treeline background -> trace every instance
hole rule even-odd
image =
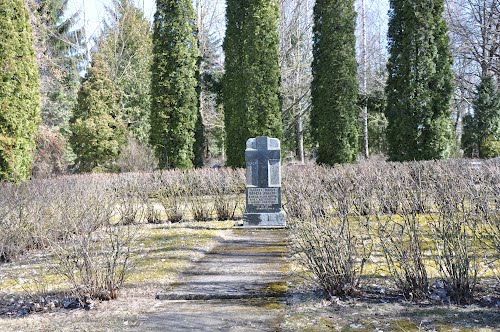
[[[145,18],[140,5],[131,0],[109,0],[99,33],[92,35],[80,25],[86,13],[81,11],[68,16],[68,0],[1,0],[4,16],[9,7],[24,5],[29,16],[38,71],[40,75],[41,121],[35,124],[36,145],[32,164],[28,171],[35,177],[46,177],[69,172],[127,171],[150,170],[157,168],[159,159],[161,168],[224,164],[228,136],[225,131],[222,79],[224,74],[223,37],[227,18],[222,14],[225,5],[217,0],[194,0],[190,17],[179,18],[180,23],[194,25],[193,42],[197,44],[196,54],[188,55],[196,59],[196,110],[198,114],[194,136],[181,141],[196,140],[193,156],[188,163],[162,161],[161,154],[152,152],[150,134],[154,126],[170,120],[157,118],[151,123],[152,83],[152,69],[155,49],[154,34],[160,32]],[[450,106],[450,118],[454,143],[448,157],[494,157],[500,154],[499,140],[500,114],[498,98],[500,14],[498,0],[447,0],[442,2],[449,40],[449,50],[453,59],[453,88]],[[278,5],[279,19],[277,23],[280,107],[282,128],[283,153],[285,160],[302,162],[316,157],[317,141],[312,134],[315,129],[311,124],[311,92],[313,52],[314,0],[279,0]],[[353,5],[356,12],[355,44],[358,90],[357,156],[387,155],[389,151],[386,89],[388,52],[386,1],[357,0]],[[477,119],[483,108],[486,113],[484,122]],[[12,45],[4,37],[5,50]],[[176,149],[177,156],[186,152],[182,149]],[[165,6],[169,3],[161,0],[156,3]],[[94,141],[105,142],[96,147]],[[5,174],[1,177],[9,179],[13,176]],[[194,97],[184,94],[185,100]]]

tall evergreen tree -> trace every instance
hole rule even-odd
[[[206,142],[205,137],[205,127],[203,123],[203,115],[199,112],[198,112],[196,124],[195,129],[195,141],[193,145],[193,156],[194,154],[193,162],[193,166],[197,168],[202,168],[204,164],[205,146]],[[197,109],[200,110],[200,108]]]
[[[450,118],[450,100],[452,92],[452,84],[451,57],[448,45],[447,27],[443,17],[443,0],[390,0],[391,7],[388,36],[389,40],[390,56],[388,64],[388,79],[386,88],[387,98],[388,138],[390,159],[395,161],[441,159],[451,155],[454,140]]]
[[[125,130],[119,114],[118,101],[118,95],[110,78],[110,70],[106,61],[98,53],[93,56],[92,64],[88,71],[78,94],[78,104],[71,120],[71,132],[70,143],[77,156],[78,171],[89,172],[113,170],[113,164],[125,142]]]
[[[358,148],[357,113],[358,115],[357,100],[358,85],[357,80],[355,50],[355,21],[354,0],[317,0],[313,11],[314,15],[313,40],[313,56],[312,69],[313,79],[311,87],[312,106],[311,115],[311,125],[312,135],[318,146],[318,162],[324,164],[347,163],[356,161]]]
[[[67,125],[77,101],[77,95],[80,83],[79,70],[83,69],[84,61],[84,49],[85,45],[83,29],[75,26],[78,21],[80,12],[76,12],[71,16],[65,16],[69,0],[38,0],[35,14],[37,35],[35,43],[39,53],[39,66],[41,78],[42,96],[41,114],[43,124],[51,128],[67,130]]]
[[[157,10],[154,17],[153,46],[152,84],[151,125],[150,141],[156,152],[160,168],[189,168],[193,166],[193,146],[195,139],[195,131],[198,101],[197,94],[197,49],[195,16],[190,0],[157,0]]]
[[[279,95],[279,89],[280,75],[278,61],[279,56],[278,41],[278,0],[227,0],[227,21],[226,34],[223,46],[225,53],[225,74],[223,80],[223,98],[225,117],[227,165],[234,167],[244,166],[245,161],[244,157],[245,143],[248,138],[263,135],[281,138],[282,134],[282,126]]]
[[[469,115],[464,118],[464,131],[462,141],[462,145],[467,156],[479,155],[480,158],[496,157],[500,152],[500,92],[497,88],[495,82],[491,76],[483,76],[480,83],[477,87],[477,91],[474,101],[474,115]]]
[[[122,119],[127,128],[128,132],[142,143],[147,143],[150,129],[149,119],[151,103],[151,74],[152,52],[152,38],[149,23],[140,9],[136,7],[133,0],[113,0],[113,6],[108,8],[109,19],[102,34],[97,52],[101,53],[108,65],[113,83],[119,93],[119,106]]]
[[[39,75],[33,43],[32,31],[28,13],[22,0],[14,0],[10,1],[0,1],[0,180],[22,181],[29,177],[35,144],[35,136],[40,119],[40,108]]]
[[[202,161],[207,158],[223,155],[224,150],[224,116],[222,104],[222,84],[221,84],[223,73],[223,57],[220,48],[220,41],[215,34],[211,34],[207,31],[204,36],[207,36],[204,46],[204,50],[201,55],[199,85],[200,116],[202,121],[197,127],[203,129],[203,136],[199,129],[197,138],[195,145],[195,152],[200,156],[194,158]]]

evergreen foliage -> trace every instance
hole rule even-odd
[[[370,155],[385,155],[387,152],[387,141],[386,137],[387,123],[386,117],[384,113],[386,105],[385,95],[383,91],[374,91],[366,96],[366,102],[368,113],[368,126],[369,148]],[[360,94],[358,97],[358,104],[359,110],[365,104],[364,96]],[[359,145],[362,146],[363,137],[359,136]]]
[[[389,122],[388,126],[389,158],[396,161],[442,159],[449,157],[453,150],[454,139],[450,118],[450,99],[453,91],[451,66],[452,60],[448,45],[447,27],[443,15],[443,0],[428,0],[424,1],[406,0],[390,0],[391,7],[388,36],[389,40],[390,58],[388,64],[388,78],[386,90],[388,100],[386,114]]]
[[[461,144],[464,152],[464,156],[471,157],[479,157],[479,149],[477,127],[473,115],[468,114],[463,117],[463,132],[461,140]]]
[[[107,9],[110,20],[103,31],[97,52],[101,53],[111,71],[110,76],[119,95],[119,101],[120,115],[130,134],[143,144],[147,143],[150,129],[149,119],[151,103],[151,74],[152,52],[152,38],[149,24],[142,11],[135,6],[133,0],[113,0],[113,6]]]
[[[72,134],[70,140],[73,149],[77,156],[76,163],[80,172],[95,172],[113,170],[113,164],[125,142],[125,128],[119,116],[118,95],[110,78],[110,70],[105,62],[99,54],[95,54],[92,61],[92,65],[89,69],[78,94],[78,104],[70,121]]]
[[[193,162],[193,166],[197,168],[203,167],[204,163],[204,156],[206,140],[205,139],[205,127],[203,123],[203,118],[201,112],[199,112],[197,118],[195,129],[195,142],[193,145],[193,156],[194,154]],[[200,108],[197,109],[200,110]]]
[[[355,50],[355,21],[354,0],[345,1],[337,0],[333,1],[325,0],[318,0],[314,6],[313,51],[312,73],[313,77],[311,92],[312,101],[311,122],[312,138],[318,145],[318,162],[322,164],[348,163],[356,161],[358,150],[358,141],[357,118],[358,113],[357,102],[358,83],[357,82]]]
[[[43,124],[50,128],[61,129],[65,132],[70,118],[77,101],[77,95],[80,83],[79,71],[85,63],[83,52],[85,45],[83,29],[75,27],[79,17],[79,11],[67,18],[65,14],[69,0],[38,0],[36,11],[36,27],[37,33],[36,44],[39,51],[39,65],[41,78],[42,94],[41,116]]]
[[[198,94],[196,90],[198,82],[197,77],[197,49],[196,30],[193,7],[190,0],[157,0],[157,10],[154,17],[152,81],[151,128],[150,137],[150,142],[154,148],[159,161],[160,168],[192,168],[194,159],[193,146],[195,139],[195,129],[197,117]]]
[[[462,141],[462,145],[466,156],[478,156],[482,158],[488,158],[495,157],[500,155],[500,93],[497,88],[495,82],[491,76],[483,76],[477,88],[476,94],[473,105],[474,107],[474,116],[470,115],[464,117],[464,129]]]
[[[194,163],[196,167],[201,167],[206,159],[219,156],[223,153],[224,137],[224,120],[222,104],[221,79],[224,71],[223,66],[223,58],[220,49],[220,39],[213,33],[209,31],[205,31],[204,35],[206,37],[200,50],[199,69],[199,83],[198,87],[199,99],[199,118],[196,126],[195,159]]]
[[[223,46],[225,53],[225,74],[223,80],[223,98],[225,118],[227,165],[233,167],[241,167],[245,165],[244,153],[247,139],[251,137],[266,136],[281,138],[282,134],[282,126],[279,93],[280,74],[278,60],[279,56],[278,41],[278,0],[227,0],[226,34]]]
[[[203,90],[203,77],[201,74],[203,59],[203,55],[199,54],[198,58],[196,76],[198,79],[198,83],[196,89],[198,101],[197,106],[197,117],[195,127],[195,141],[193,145],[193,166],[197,168],[201,168],[204,164],[204,153],[206,140],[205,139],[205,128],[203,118],[203,114],[202,105],[204,97]],[[201,48],[197,49],[202,53],[201,52]]]
[[[35,137],[40,119],[40,108],[39,75],[33,43],[32,31],[28,13],[22,0],[13,0],[11,1],[0,1],[0,180],[17,181],[22,181],[29,178],[35,145]]]

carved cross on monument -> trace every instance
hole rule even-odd
[[[255,138],[250,138],[247,142],[245,154],[246,164],[246,208],[243,218],[243,226],[285,227],[286,225],[283,211],[281,205],[281,176],[280,153],[280,143],[278,139],[263,136]]]

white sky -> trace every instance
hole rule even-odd
[[[68,3],[68,16],[73,13],[79,10],[81,11],[80,19],[83,25],[83,18],[85,12],[85,22],[87,34],[89,39],[99,34],[105,14],[105,6],[111,4],[112,0],[70,0]],[[145,16],[152,22],[155,9],[155,0],[134,0],[139,8],[144,8]]]
[[[83,24],[84,16],[87,35],[87,40],[92,40],[99,35],[105,15],[105,7],[111,5],[112,0],[69,0],[67,12],[68,16],[77,11],[80,11],[80,24]],[[378,31],[379,43],[382,44],[384,49],[386,45],[387,23],[388,20],[387,13],[389,9],[389,0],[365,0],[368,14],[370,18],[367,22],[368,30],[374,31]],[[133,0],[139,8],[143,8],[146,18],[152,22],[156,7],[155,0]],[[212,2],[207,0],[206,4],[210,7],[217,3],[221,6],[219,15],[223,16],[217,19],[220,25],[220,38],[223,39],[224,27],[224,0]],[[359,11],[361,0],[356,0],[355,8]],[[359,12],[358,14],[358,28],[361,24]],[[368,40],[369,44],[375,42],[372,40]],[[89,47],[94,43],[90,42]]]
[[[83,15],[85,12],[85,22],[89,39],[99,34],[102,22],[105,15],[105,6],[111,4],[112,0],[70,0],[68,4],[68,15],[78,10],[81,10],[81,20],[83,23]],[[377,12],[383,18],[382,21],[387,20],[387,12],[389,8],[389,0],[367,0],[366,2],[368,11]],[[155,0],[134,0],[137,6],[144,9],[145,15],[148,20],[152,21],[155,10]]]

